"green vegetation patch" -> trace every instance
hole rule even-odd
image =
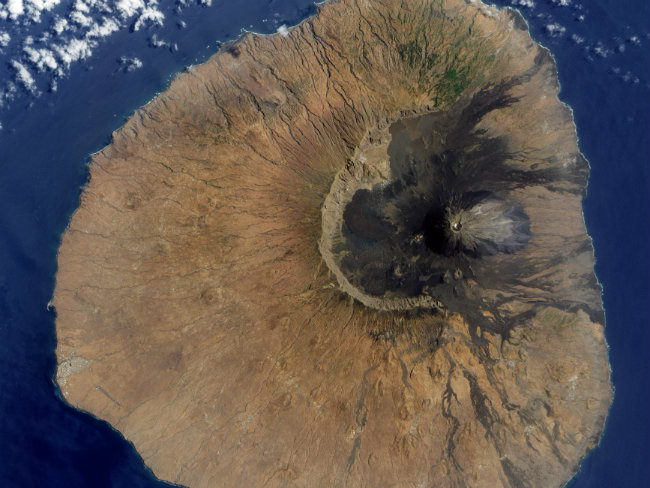
[[[471,21],[464,21],[446,16],[441,4],[430,4],[415,12],[399,12],[396,19],[402,24],[410,25],[410,35],[401,43],[397,45],[397,54],[408,75],[415,82],[407,88],[415,94],[426,94],[431,97],[434,106],[443,107],[453,103],[467,88],[485,83],[485,74],[491,71],[496,61],[489,39],[479,39],[473,34]]]

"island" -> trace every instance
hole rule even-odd
[[[66,402],[107,421],[132,443],[156,476],[187,487],[561,487],[578,471],[580,460],[598,443],[612,398],[600,285],[595,277],[592,243],[586,232],[581,207],[590,167],[579,150],[571,109],[559,100],[556,66],[548,50],[534,42],[520,13],[469,0],[336,0],[319,5],[316,15],[273,36],[249,33],[223,47],[206,62],[177,75],[166,90],[136,112],[89,163],[89,179],[62,239],[52,305],[56,308],[57,383]]]

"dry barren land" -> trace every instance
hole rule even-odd
[[[193,487],[560,487],[578,470],[578,462],[598,441],[612,396],[599,286],[593,272],[593,250],[580,212],[589,166],[579,151],[571,111],[557,99],[558,85],[553,57],[533,41],[520,14],[460,0],[341,0],[321,5],[317,14],[282,35],[247,35],[174,79],[167,90],[135,113],[89,165],[89,179],[61,244],[53,302],[57,313],[57,382],[67,402],[109,422],[132,442],[157,477]]]

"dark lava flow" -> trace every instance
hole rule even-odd
[[[517,100],[507,94],[509,83],[478,92],[463,110],[434,113],[398,120],[389,129],[392,137],[388,152],[393,181],[387,185],[377,185],[371,190],[361,189],[356,192],[343,214],[343,234],[348,252],[341,262],[341,269],[353,285],[373,296],[409,297],[430,294],[437,297],[454,276],[472,276],[472,262],[497,253],[513,253],[525,247],[530,237],[528,218],[520,204],[507,198],[509,191],[518,185],[529,183],[530,177],[505,166],[503,162],[513,156],[506,152],[506,142],[500,137],[488,137],[475,128],[483,116],[493,110],[506,107]]]
[[[559,248],[547,248],[533,241],[530,218],[526,211],[526,204],[539,205],[539,189],[559,195],[564,193],[583,194],[588,165],[580,153],[572,154],[574,165],[570,168],[548,163],[555,162],[531,158],[526,149],[510,150],[507,127],[500,134],[488,133],[479,124],[486,115],[508,108],[520,101],[510,91],[523,79],[509,79],[481,90],[472,96],[458,101],[448,110],[400,118],[389,127],[391,139],[387,147],[390,180],[357,190],[344,208],[340,230],[341,241],[335,252],[340,270],[351,286],[370,297],[386,301],[388,310],[431,312],[431,298],[436,308],[459,313],[482,329],[505,335],[522,317],[506,306],[514,299],[541,306],[550,304],[571,311],[581,307],[597,320],[603,312],[582,301],[578,304],[555,292],[558,276],[547,272],[572,257]],[[590,244],[588,238],[573,254],[584,252]],[[584,286],[597,288],[593,277],[587,277]],[[522,314],[535,314],[532,308]]]
[[[512,199],[512,190],[532,185],[547,184],[556,176],[537,171],[521,171],[507,165],[505,161],[520,158],[507,152],[506,136],[491,137],[475,127],[487,113],[510,106],[519,100],[508,93],[515,80],[481,90],[468,101],[445,112],[430,113],[398,120],[389,128],[392,138],[387,150],[393,180],[387,184],[376,184],[371,190],[359,189],[344,210],[342,232],[345,248],[340,264],[342,271],[353,286],[372,296],[389,298],[428,295],[440,300],[452,312],[493,308],[484,303],[480,288],[484,286],[503,291],[532,269],[526,259],[517,258],[517,253],[528,245],[531,236],[529,220],[521,204]]]

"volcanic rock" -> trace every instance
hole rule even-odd
[[[68,403],[108,421],[133,444],[156,476],[187,486],[561,487],[577,470],[580,459],[598,442],[612,396],[599,285],[593,273],[593,252],[580,209],[589,167],[579,150],[571,110],[559,101],[555,63],[547,50],[534,42],[518,12],[486,6],[477,1],[341,0],[321,5],[316,15],[281,35],[248,34],[175,78],[166,91],[134,113],[106,148],[93,156],[79,206],[62,238],[53,303],[57,311],[57,384]]]

